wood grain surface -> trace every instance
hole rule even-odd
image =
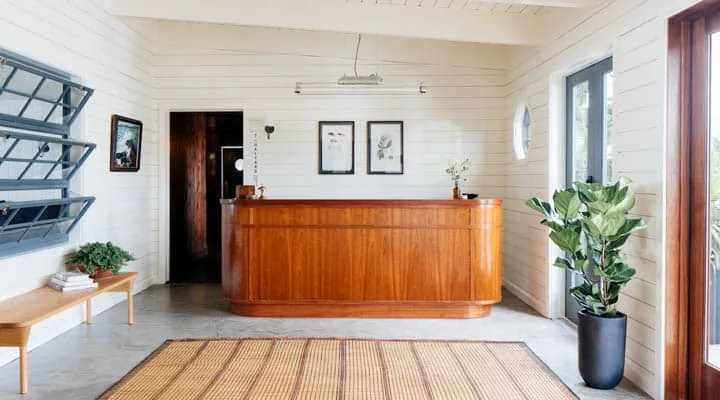
[[[501,297],[501,201],[362,200],[354,201],[249,201],[223,201],[223,285],[225,296],[233,305],[233,311],[244,315],[287,316],[449,317],[460,318],[488,315],[490,304],[499,302]]]

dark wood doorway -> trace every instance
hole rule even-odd
[[[720,392],[720,284],[720,0],[703,2],[670,20],[669,30],[668,77],[667,202],[666,290],[665,397],[671,399],[717,399]]]
[[[236,164],[223,159],[223,153],[242,159],[243,133],[243,112],[171,112],[170,120],[170,282],[212,283],[221,281],[221,210],[219,201],[224,193],[234,193],[234,185],[243,180],[242,161]],[[231,148],[232,152],[222,152]]]

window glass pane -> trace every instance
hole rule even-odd
[[[37,87],[39,83],[42,78],[38,75],[22,70],[18,70],[13,76],[8,83],[6,87],[9,89],[29,95],[31,95]]]
[[[33,99],[30,103],[29,107],[25,111],[22,116],[22,117],[31,119],[35,120],[44,121],[47,116],[51,111],[54,105],[40,100]]]
[[[585,81],[573,87],[573,103],[572,107],[573,115],[573,130],[572,135],[574,143],[573,154],[574,163],[573,168],[574,172],[573,175],[574,181],[585,181],[588,177],[588,146],[589,98],[589,82]]]
[[[0,114],[6,114],[15,116],[19,114],[22,109],[27,101],[27,97],[22,96],[5,92],[0,92]]]
[[[709,219],[708,223],[709,229],[709,263],[707,271],[708,280],[706,313],[707,319],[707,362],[711,365],[720,368],[720,311],[718,307],[720,303],[720,34],[714,34],[711,40],[711,69],[710,134],[709,143],[710,147],[709,196],[708,213]]]
[[[62,94],[64,89],[62,83],[52,80],[46,80],[41,87],[36,96],[36,97],[50,101],[57,102]]]
[[[604,75],[604,91],[605,95],[604,102],[604,122],[605,152],[605,158],[604,162],[605,170],[605,176],[606,182],[614,182],[613,171],[613,144],[613,120],[614,116],[613,111],[613,102],[614,98],[613,85],[613,72],[609,72]]]
[[[14,69],[14,68],[7,66],[0,66],[0,87],[2,87],[3,86]]]
[[[63,122],[63,107],[56,107],[47,122],[52,123],[58,124],[62,124]]]

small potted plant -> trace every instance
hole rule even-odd
[[[629,188],[627,179],[611,185],[592,184],[577,182],[573,188],[555,192],[551,203],[534,198],[526,203],[545,217],[542,224],[550,229],[550,239],[562,250],[564,255],[556,259],[554,265],[572,272],[582,277],[582,283],[569,291],[581,307],[578,316],[579,371],[588,386],[600,389],[612,389],[620,383],[624,374],[627,316],[616,309],[621,289],[636,275],[636,270],[630,267],[620,251],[633,232],[645,229],[645,222],[639,218],[630,218],[628,214],[635,204],[635,195]]]
[[[466,182],[467,178],[463,175],[471,169],[472,165],[469,159],[465,159],[462,163],[455,162],[449,165],[445,171],[450,177],[454,184],[453,193],[453,199],[457,200],[461,198],[460,181]]]
[[[136,259],[132,254],[110,242],[104,243],[94,242],[83,245],[76,251],[69,254],[66,260],[66,265],[70,268],[89,274],[92,279],[102,279],[110,277],[116,274],[126,265],[128,261],[132,261]]]

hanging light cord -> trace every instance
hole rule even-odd
[[[362,38],[362,34],[358,34],[358,39],[357,44],[355,57],[354,64],[354,68],[355,76],[357,77],[359,76],[358,71],[358,59],[360,46]]]

